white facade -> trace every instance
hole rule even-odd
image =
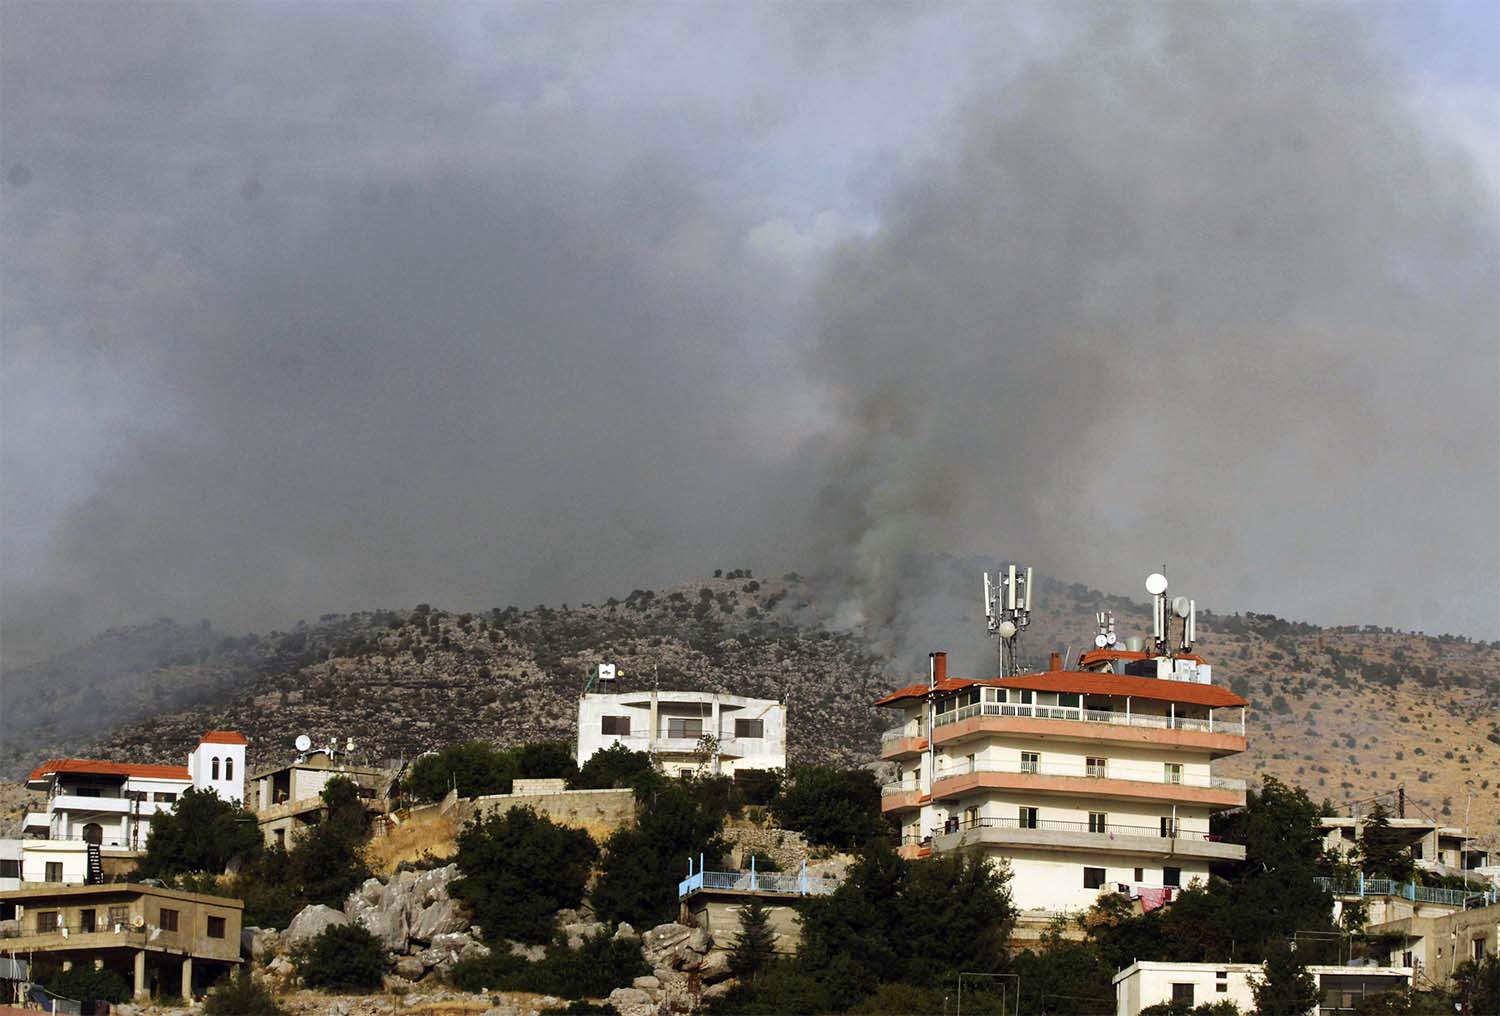
[[[1010,866],[1013,898],[1019,910],[1041,916],[1085,910],[1107,892],[1123,892],[1153,907],[1196,880],[1207,880],[1212,862],[1242,860],[1244,847],[1217,841],[1210,833],[1211,812],[1244,804],[1244,783],[1214,776],[1212,760],[1244,750],[1243,700],[1224,690],[1202,688],[1202,684],[1116,674],[1061,671],[983,682],[947,678],[944,654],[933,654],[934,672],[928,684],[901,690],[880,703],[900,709],[905,720],[883,736],[882,757],[895,763],[898,779],[883,788],[882,809],[900,824],[905,857],[971,846]]]
[[[19,838],[0,838],[0,892],[16,889],[20,888],[23,851],[23,840]]]
[[[1260,965],[1244,963],[1187,963],[1138,961],[1115,975],[1116,1016],[1137,1016],[1144,1008],[1178,1000],[1190,1007],[1227,1000],[1232,1002],[1243,1012],[1254,1012],[1253,985],[1259,983],[1263,973]],[[1339,966],[1309,965],[1307,969],[1318,983],[1320,1004],[1311,1014],[1349,1013],[1361,998],[1410,985],[1412,970],[1403,967]]]
[[[193,786],[200,790],[213,789],[221,799],[239,804],[244,802],[244,788],[246,780],[245,759],[247,742],[241,735],[222,732],[212,732],[189,754],[188,767]]]
[[[577,760],[581,767],[595,752],[617,744],[653,755],[669,775],[703,772],[731,776],[738,771],[786,768],[786,706],[781,702],[710,692],[666,691],[649,690],[614,694],[585,694],[579,702]],[[704,755],[703,747],[717,748]]]

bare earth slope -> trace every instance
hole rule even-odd
[[[45,756],[86,753],[121,759],[170,760],[184,755],[205,728],[241,729],[252,741],[252,765],[284,758],[297,732],[319,741],[352,737],[366,757],[398,760],[453,741],[482,737],[502,743],[572,736],[576,695],[598,662],[615,662],[624,676],[617,687],[712,688],[790,701],[793,760],[856,763],[873,759],[886,718],[868,705],[883,691],[912,679],[891,669],[859,632],[832,632],[816,625],[816,596],[808,583],[744,578],[710,580],[600,604],[463,614],[428,608],[325,617],[287,632],[235,637],[166,622],[108,633],[79,650],[5,676],[6,720],[0,765],[14,778]],[[1467,823],[1493,846],[1500,846],[1500,644],[1372,629],[1325,629],[1262,615],[1203,614],[1198,649],[1215,664],[1215,677],[1251,699],[1249,753],[1222,764],[1229,775],[1272,773],[1338,805],[1405,785],[1410,811]],[[1074,646],[1092,633],[1094,610],[1113,609],[1122,634],[1149,626],[1147,605],[1073,585],[1048,581],[1028,645],[1034,654]]]

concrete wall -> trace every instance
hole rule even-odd
[[[1481,950],[1485,956],[1500,955],[1500,903],[1490,906],[1436,916],[1411,915],[1387,922],[1372,922],[1366,931],[1372,936],[1401,936],[1401,940],[1393,941],[1388,958],[1393,964],[1404,962],[1407,952],[1426,977],[1440,984],[1447,985],[1456,966],[1475,957],[1476,951]]]
[[[1123,882],[1157,886],[1163,885],[1163,863],[1157,860],[1114,856],[1087,851],[1046,850],[1026,851],[1010,848],[1000,851],[986,847],[986,854],[994,860],[1008,859],[1012,875],[1010,883],[1013,901],[1019,910],[1060,911],[1085,911],[1099,900],[1101,890],[1084,888],[1084,868],[1104,868],[1106,885]],[[1195,880],[1207,883],[1209,862],[1182,860],[1173,866],[1181,868],[1180,885],[1184,889]],[[1143,878],[1134,878],[1139,866]]]
[[[560,824],[588,828],[594,831],[612,830],[632,825],[635,821],[635,806],[634,791],[627,789],[567,790],[543,794],[488,795],[461,803],[459,811],[460,822],[465,822],[471,817],[505,812],[515,807],[530,807],[538,813]]]
[[[1234,963],[1213,964],[1198,963],[1137,962],[1116,975],[1116,1016],[1136,1016],[1143,1008],[1173,1001],[1173,985],[1185,984],[1193,987],[1192,1006],[1227,1000],[1234,1002],[1243,1013],[1254,1010],[1252,985],[1260,980],[1261,968],[1256,964]],[[1327,1002],[1331,993],[1340,995],[1338,1005],[1349,1000],[1343,994],[1370,995],[1411,983],[1411,970],[1403,968],[1309,966],[1308,970],[1318,983],[1320,1000]]]
[[[671,737],[671,718],[698,720],[704,734],[715,734],[722,743],[718,774],[731,776],[736,770],[779,769],[786,767],[786,707],[781,702],[708,692],[643,691],[638,692],[584,695],[579,703],[576,761],[581,767],[595,752],[619,744],[636,751],[649,751],[668,760],[663,766],[674,777],[683,768],[693,768],[697,737]],[[629,734],[603,734],[603,718],[608,717],[628,718]],[[739,737],[736,733],[736,720],[760,721],[762,737]]]
[[[698,893],[684,904],[685,922],[708,931],[716,948],[730,950],[737,944],[740,928],[740,911],[751,900],[748,894],[734,896]],[[799,918],[793,904],[772,897],[762,896],[761,901],[768,913],[768,926],[773,933],[777,954],[795,955],[801,939],[801,927]]]

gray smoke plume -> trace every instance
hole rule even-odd
[[[328,611],[433,601],[456,605],[595,599],[743,565],[818,573],[841,592],[833,621],[867,625],[902,654],[975,630],[977,573],[938,552],[1022,558],[1050,574],[1126,592],[1165,560],[1176,585],[1215,607],[1498,635],[1496,193],[1423,85],[1382,48],[1383,9],[1224,5],[695,7],[6,4],[0,11],[3,322],[3,648],[8,664],[75,642],[103,626],[167,614],[259,629]],[[1494,121],[1474,118],[1481,152],[1495,154]]]

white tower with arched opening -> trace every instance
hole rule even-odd
[[[246,738],[237,732],[227,731],[208,731],[188,758],[188,768],[194,788],[200,790],[213,789],[221,799],[243,804],[244,799]]]

